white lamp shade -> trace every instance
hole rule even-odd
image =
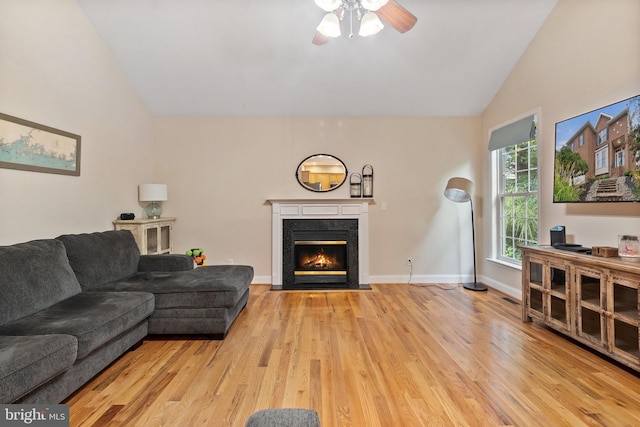
[[[465,202],[470,201],[473,188],[473,183],[469,180],[465,178],[459,177],[454,177],[449,180],[446,187],[444,194],[447,198],[455,202]]]
[[[342,2],[341,0],[315,0],[315,4],[319,7],[323,9],[325,11],[329,12],[334,10],[341,6]]]
[[[360,26],[359,35],[363,37],[376,34],[385,27],[384,26],[377,15],[373,12],[367,12],[361,20]]]
[[[375,11],[382,7],[383,6],[389,1],[387,0],[362,0],[361,3],[364,8],[371,11]]]
[[[167,184],[140,184],[139,187],[139,201],[167,201]]]
[[[339,20],[335,14],[331,13],[327,13],[322,20],[318,26],[317,29],[320,33],[328,37],[337,37],[341,35]]]

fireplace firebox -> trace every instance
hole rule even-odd
[[[358,288],[358,241],[357,237],[358,227],[357,220],[303,220],[283,220],[283,289],[318,289],[341,288]]]

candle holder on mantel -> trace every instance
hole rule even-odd
[[[360,198],[362,193],[361,194],[362,188],[362,178],[360,174],[358,173],[352,173],[350,176],[350,197],[353,198]]]
[[[363,167],[362,172],[362,197],[366,197],[369,198],[373,197],[373,167],[368,164]]]

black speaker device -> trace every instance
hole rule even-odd
[[[135,214],[131,213],[121,213],[120,215],[120,219],[123,220],[131,220],[135,219]]]
[[[558,225],[550,228],[550,236],[551,246],[555,247],[563,245],[567,242],[566,241],[565,226]]]

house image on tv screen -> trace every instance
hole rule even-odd
[[[556,124],[556,143],[554,189],[554,202],[591,202],[640,201],[640,95],[581,115]]]

